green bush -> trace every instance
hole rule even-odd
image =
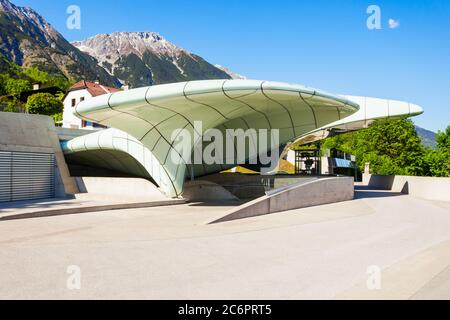
[[[52,116],[55,123],[59,123],[63,121],[63,114],[62,112],[60,113],[55,114]]]
[[[26,104],[26,109],[28,113],[33,114],[38,114],[52,116],[59,113],[63,113],[63,105],[61,101],[56,97],[48,93],[38,93],[29,97]]]
[[[23,112],[24,108],[23,103],[19,100],[15,98],[7,100],[3,103],[1,100],[0,103],[4,104],[3,112],[12,112],[19,113]]]

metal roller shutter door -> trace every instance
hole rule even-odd
[[[55,194],[55,160],[53,154],[14,152],[0,152],[0,202],[42,199],[53,198]]]
[[[12,152],[0,152],[0,202],[4,202],[11,201],[11,176]]]

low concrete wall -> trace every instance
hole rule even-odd
[[[442,201],[450,201],[450,178],[419,177],[407,176],[395,176],[375,175],[365,174],[363,178],[364,184],[372,188],[386,190],[390,190],[397,192],[411,195],[415,197],[429,200]]]
[[[56,197],[64,197],[68,194],[72,195],[77,193],[78,189],[75,180],[71,177],[61,149],[59,141],[53,121],[50,117],[38,115],[0,112],[0,150],[5,151],[28,152],[47,153],[51,153],[55,154],[57,169]]]
[[[109,201],[127,201],[142,202],[167,200],[167,197],[159,191],[157,187],[148,180],[137,178],[114,178],[92,177],[78,177],[76,180],[81,193],[76,195],[76,199],[91,199]]]
[[[220,173],[199,178],[200,180],[212,182],[222,186],[238,198],[243,200],[254,199],[264,196],[268,190],[272,190],[299,183],[305,183],[319,179],[321,177],[314,177],[290,175],[250,175],[235,173]]]
[[[354,199],[354,179],[351,177],[335,177],[331,178],[325,178],[305,183],[302,182],[273,191],[267,195],[245,204],[235,209],[224,217],[214,222],[215,223],[263,215],[280,212],[308,207],[345,201]]]

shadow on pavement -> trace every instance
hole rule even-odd
[[[76,206],[84,203],[80,202],[74,202],[69,199],[65,199],[58,198],[54,199],[32,200],[0,203],[0,213],[3,210],[22,209],[27,208],[32,209],[36,208],[37,209],[43,208],[41,209],[51,208],[57,206]]]
[[[189,206],[192,207],[230,207],[239,206],[244,204],[248,201],[231,201],[219,202],[215,201],[217,202],[195,202],[189,203]]]
[[[383,190],[369,190],[371,189],[361,190],[355,189],[355,199],[379,198],[396,197],[403,196],[407,196],[405,195],[406,194],[389,191]]]

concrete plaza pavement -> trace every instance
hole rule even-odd
[[[177,206],[111,211],[0,222],[0,299],[356,299],[450,299],[450,202],[435,202],[387,192],[358,191],[356,200],[217,224],[208,224],[226,214],[231,208],[224,205],[185,204]],[[68,290],[68,266],[79,266],[81,273],[81,289]],[[370,290],[367,286],[371,265],[380,269],[380,289]]]

